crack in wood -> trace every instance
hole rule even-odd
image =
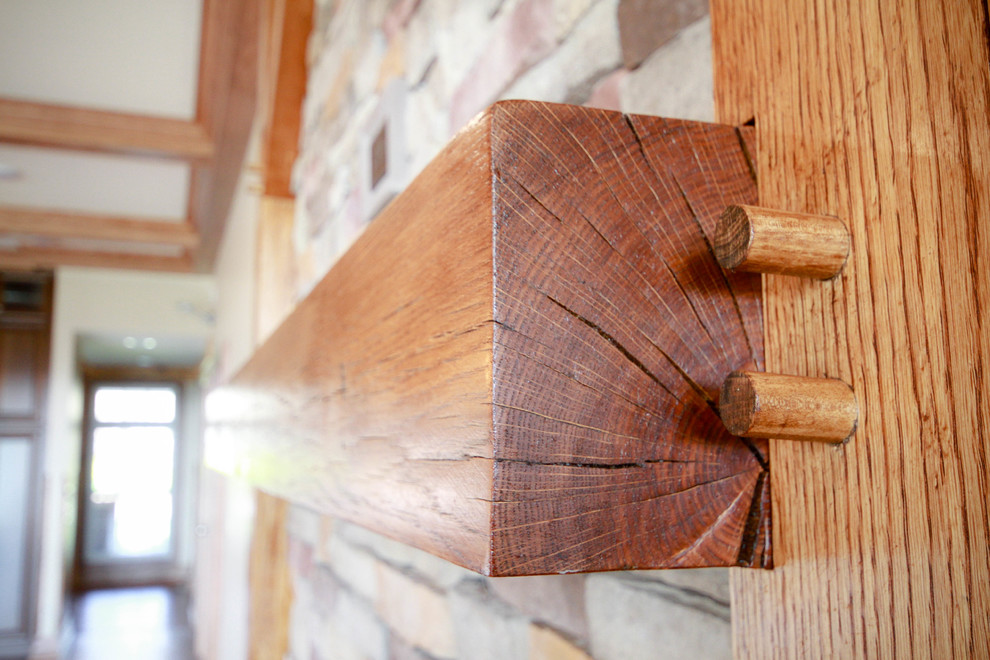
[[[700,217],[691,202],[686,190],[674,171],[668,168],[667,173],[687,207],[703,242],[713,263],[717,261],[713,246],[701,223]],[[748,331],[733,283],[725,272],[719,267],[719,272],[722,282],[731,293],[730,297],[744,337],[751,356],[756,360],[758,354]],[[655,177],[659,179],[659,174],[654,167],[653,163],[646,153],[642,139],[629,115],[623,113],[623,117],[635,140],[642,158]],[[737,127],[734,133],[742,148],[744,157],[749,167],[754,182],[756,181],[755,170],[745,149],[745,143]],[[701,323],[701,318],[696,311],[696,315]],[[688,300],[689,304],[694,308],[693,304]]]
[[[769,488],[767,481],[770,472],[764,466],[759,475],[753,490],[753,494],[742,537],[737,562],[741,566],[753,566],[760,535],[760,529],[764,516],[770,516],[770,511],[764,511],[763,502],[764,488]],[[761,560],[766,562],[767,558],[761,550]]]
[[[700,329],[707,336],[712,347],[722,351],[721,342],[716,341],[692,301],[687,295],[674,270],[652,242],[647,237],[640,226],[634,221],[600,169],[596,164],[594,158],[572,132],[568,130],[567,134],[577,146],[581,148],[592,166],[605,185],[606,190],[618,209],[643,238],[645,243],[664,269],[670,279],[679,289],[685,302],[691,310]],[[665,299],[649,280],[629,260],[628,256],[618,249],[613,243],[580,208],[571,206],[572,210],[593,230],[606,245],[622,258],[631,273],[638,277],[652,296],[645,296],[659,313],[656,301],[663,303],[666,311],[672,318],[678,316],[670,308]],[[511,173],[498,171],[505,181],[510,181],[527,194],[527,196],[560,224],[565,224],[561,217],[551,209],[522,181]],[[707,354],[702,353],[698,356],[714,370],[717,369]],[[530,127],[522,124],[519,128],[528,132],[534,139],[540,140]],[[580,178],[568,169],[567,174],[573,183],[580,184]],[[674,326],[670,326],[686,344],[688,342]],[[668,214],[667,219],[673,222],[677,218],[671,218]],[[656,176],[656,172],[650,167],[650,171]],[[657,199],[656,191],[651,189]]]
[[[673,459],[645,459],[633,462],[615,463],[582,462],[562,461],[536,461],[524,459],[496,458],[496,462],[518,464],[536,467],[565,467],[616,470],[627,469],[641,469],[650,465],[665,464],[705,464],[708,462]]]
[[[605,330],[596,324],[547,294],[547,299],[567,313],[596,332],[653,381],[662,387],[667,388],[657,376],[650,371],[648,367]],[[685,370],[678,365],[668,354],[659,347],[653,344],[661,354],[712,410],[717,414],[717,406],[701,386],[696,383]]]

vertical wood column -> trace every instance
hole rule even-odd
[[[829,2],[764,0],[711,0],[719,120],[728,124],[755,118],[760,205],[843,217],[851,225],[852,251],[843,274],[826,283],[769,275],[764,278],[767,370],[841,379],[852,384],[860,403],[859,429],[850,443],[839,446],[771,441],[775,570],[733,572],[734,651],[739,658],[990,657],[990,555],[988,551],[988,448],[990,435],[990,176],[988,172],[990,97],[986,5],[974,0]]]

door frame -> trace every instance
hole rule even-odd
[[[185,582],[188,577],[178,563],[183,524],[184,500],[186,489],[182,467],[185,457],[185,412],[187,383],[194,373],[184,369],[152,370],[139,370],[128,368],[83,368],[84,412],[76,504],[77,528],[73,559],[72,586],[75,591],[104,588],[158,584],[177,585]],[[97,425],[93,410],[95,393],[98,388],[106,385],[133,386],[171,386],[175,388],[177,400],[176,417],[172,424],[175,434],[173,453],[173,510],[169,553],[164,557],[142,558],[126,558],[104,563],[87,564],[85,560],[85,536],[87,528],[86,502],[90,486],[90,465],[93,449],[93,432]]]

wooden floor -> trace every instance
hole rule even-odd
[[[194,660],[193,636],[187,613],[189,596],[184,588],[153,586],[88,591],[77,596],[72,605],[77,633],[67,660]]]

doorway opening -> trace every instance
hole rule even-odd
[[[179,582],[182,578],[177,562],[179,501],[182,449],[183,386],[181,382],[124,381],[112,380],[88,380],[86,391],[85,434],[82,451],[75,580],[77,589],[112,586]]]

